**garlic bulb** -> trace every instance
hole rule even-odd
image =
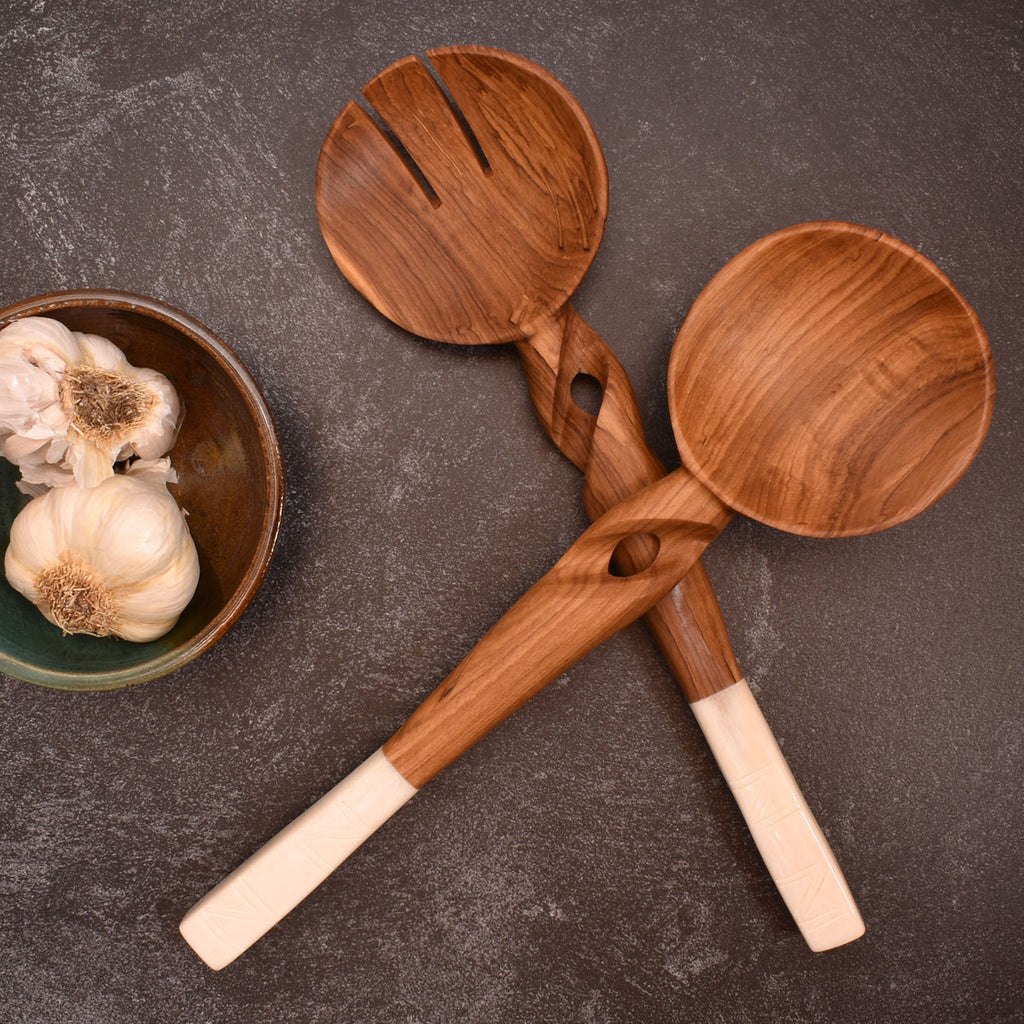
[[[139,461],[125,472],[112,475],[93,488],[59,487],[33,499],[14,519],[3,565],[8,581],[66,633],[86,633],[99,636],[114,635],[133,641],[153,640],[170,630],[195,592],[199,574],[198,558],[184,515],[165,485],[175,478],[168,459]]]
[[[178,397],[169,381],[156,371],[132,367],[114,343],[95,335],[73,332],[57,320],[44,317],[26,317],[0,330],[0,453],[19,466],[28,493],[73,482],[88,488],[113,475],[114,463],[136,455],[144,459],[157,459],[170,449],[176,437],[181,411]]]

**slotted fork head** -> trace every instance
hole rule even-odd
[[[531,323],[562,308],[589,267],[603,232],[608,200],[607,170],[595,133],[575,99],[552,75],[523,57],[491,48],[460,46],[427,51],[442,86],[418,57],[403,58],[378,75],[362,91],[376,118],[353,100],[342,110],[327,135],[318,162],[316,194],[319,223],[334,260],[347,278],[378,310],[409,332],[438,341],[484,344],[518,340],[528,334]]]

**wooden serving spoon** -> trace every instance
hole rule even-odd
[[[977,317],[941,271],[913,249],[882,233],[853,225],[824,222],[791,227],[757,241],[727,264],[698,297],[676,339],[669,366],[669,400],[676,439],[686,465],[620,503],[590,527],[545,576],[525,594],[379,750],[202,899],[180,924],[184,937],[211,967],[224,967],[284,916],[423,785],[583,654],[657,603],[676,584],[737,510],[796,533],[827,537],[869,533],[902,523],[939,498],[961,476],[979,449],[991,418],[995,378],[988,343]],[[627,578],[610,573],[611,554],[626,538],[641,539],[651,548],[651,564]],[[714,731],[743,729],[745,708],[725,704],[707,715]],[[778,790],[756,771],[730,778],[734,789],[761,788],[769,800]],[[773,842],[787,843],[785,818],[775,826]]]
[[[570,93],[547,71],[517,55],[486,47],[453,47],[428,53],[455,106],[426,66],[415,57],[400,60],[372,80],[362,92],[388,127],[385,132],[358,104],[351,102],[336,119],[322,147],[317,174],[317,209],[323,235],[341,271],[383,314],[408,331],[436,340],[475,345],[514,342],[521,356],[538,418],[553,441],[585,474],[584,505],[591,520],[666,473],[662,463],[646,445],[636,400],[621,363],[569,302],[600,244],[608,207],[608,180],[603,154],[591,124]],[[741,702],[748,710],[742,731],[705,731],[719,764],[773,772],[784,785],[770,806],[758,797],[737,790],[737,800],[768,867],[798,924],[815,922],[806,939],[816,951],[847,942],[863,934],[864,925],[838,865],[738,667],[711,584],[699,560],[684,579],[647,614],[647,622],[703,729],[706,703]],[[581,374],[599,383],[603,395],[596,417],[573,401],[573,384]],[[635,542],[623,545],[615,557],[623,572],[636,571],[649,553]],[[791,881],[798,866],[806,871],[812,851],[818,862],[818,883],[811,895]],[[764,839],[784,810],[789,816],[789,842],[784,846]],[[826,912],[832,924],[827,931],[819,925]]]

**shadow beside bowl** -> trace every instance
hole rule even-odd
[[[201,564],[197,592],[173,629],[161,639],[140,645],[112,637],[65,636],[0,576],[0,671],[26,681],[61,689],[90,690],[113,689],[147,681],[176,670],[211,647],[241,615],[262,582],[276,546],[284,500],[283,461],[273,421],[257,385],[229,347],[192,317],[153,299],[113,290],[80,290],[43,295],[0,309],[0,327],[26,316],[47,316],[61,321],[71,329],[101,335],[120,347],[132,365],[155,369],[170,378],[185,408],[180,435],[168,455],[180,481],[170,489],[186,512]],[[27,499],[16,490],[17,468],[0,459],[0,552],[6,550],[11,522]]]

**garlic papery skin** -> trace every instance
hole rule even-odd
[[[59,321],[45,317],[26,317],[0,330],[0,453],[21,468],[27,491],[73,483],[90,488],[113,474],[114,463],[137,455],[148,460],[162,456],[174,444],[181,417],[181,404],[171,382],[156,371],[132,366],[118,347],[103,337],[71,331]]]
[[[111,476],[92,488],[57,487],[30,501],[13,521],[3,567],[9,583],[38,607],[45,617],[64,631],[102,636],[113,635],[137,642],[151,641],[170,631],[195,592],[199,575],[199,559],[183,513],[165,485],[173,476],[168,459],[139,462],[127,472]]]

